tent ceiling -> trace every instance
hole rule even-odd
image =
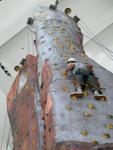
[[[26,21],[28,17],[32,15],[34,8],[35,10],[36,5],[45,5],[49,6],[50,3],[54,4],[55,2],[55,0],[11,0],[3,0],[5,1],[0,1],[0,42],[0,46],[2,45],[20,31],[26,26]],[[72,15],[76,15],[77,14],[89,27],[95,34],[97,34],[101,32],[112,23],[113,13],[113,1],[111,0],[84,0],[86,1],[80,0],[58,0],[60,1],[59,5],[59,9],[63,10],[67,7],[70,7],[72,10]]]

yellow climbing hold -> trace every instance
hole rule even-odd
[[[89,103],[87,107],[90,109],[94,109],[95,108],[93,104],[91,103]]]
[[[87,55],[84,53],[79,54],[82,56],[80,57],[86,57],[87,59]]]
[[[31,95],[34,96],[35,94],[34,90],[33,92],[32,90]]]
[[[70,51],[75,51],[75,48],[72,44],[70,48],[72,50]]]
[[[32,127],[32,132],[35,132],[36,131],[36,127],[34,127],[36,126]]]
[[[64,48],[64,47],[61,43],[59,46],[60,49]]]
[[[102,134],[102,138],[107,139],[111,138],[109,137],[111,136],[107,133],[103,133],[105,134]]]
[[[63,144],[61,147],[61,150],[65,150],[65,146]]]
[[[63,72],[63,76],[65,79],[68,75],[68,73],[65,69]]]
[[[95,140],[91,143],[95,144],[99,144],[99,142]]]
[[[84,136],[87,136],[89,134],[87,130],[84,130],[80,133]]]
[[[55,32],[50,32],[47,34],[51,35]]]
[[[57,45],[59,40],[56,36],[56,38],[54,38],[54,41]]]
[[[108,129],[113,129],[113,124],[107,124],[104,126]]]
[[[65,107],[68,111],[72,111],[72,106],[68,105],[65,106]]]
[[[77,97],[73,95],[74,96],[71,96],[72,101],[73,100],[77,100]]]
[[[36,145],[36,141],[34,140],[32,140],[32,144],[33,146]]]
[[[84,96],[88,96],[88,92],[86,91],[84,91]]]
[[[63,86],[62,88],[64,92],[69,92],[69,90],[67,86]]]

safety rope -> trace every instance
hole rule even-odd
[[[43,123],[43,122],[41,118],[41,114],[42,110],[41,111],[40,97],[39,92],[40,92],[38,87],[40,86],[36,85],[36,90],[37,92],[35,94],[35,106],[36,114],[38,119],[39,131],[38,144],[38,149],[41,150],[42,150],[43,142],[42,136],[41,135],[43,131],[43,125],[42,127]]]
[[[35,55],[34,48],[34,42],[33,37],[33,33],[31,31],[31,37],[32,49],[31,47],[33,55]]]
[[[31,106],[31,94],[30,92],[29,105],[29,139],[30,143],[29,150],[32,150],[32,134],[31,130],[32,124],[32,116],[31,112],[32,114],[31,109],[32,109]],[[29,80],[29,82],[30,82],[30,81]]]
[[[6,150],[8,150],[9,142],[10,142],[11,132],[11,127],[9,125],[9,130],[8,137],[6,145]]]
[[[99,46],[100,49],[101,47],[100,43],[96,42],[96,41],[85,34],[83,34],[83,35],[95,43]],[[111,60],[113,60],[113,54],[111,52],[110,55],[103,49],[102,49]]]
[[[103,45],[102,42],[96,36],[88,27],[83,21],[81,21],[82,24],[79,24],[81,28],[83,28],[88,33],[89,36],[86,35],[85,34],[82,34],[85,35],[89,39],[96,43],[102,51],[104,51],[104,53],[106,53],[107,55],[111,60],[113,60],[113,57],[112,56],[113,56],[112,52],[113,53],[113,51],[110,50]],[[83,26],[83,25],[85,25]],[[84,26],[86,26],[84,27]],[[89,36],[91,36],[89,37]],[[105,49],[107,49],[105,50]],[[106,51],[107,50],[107,52]],[[83,24],[83,25],[82,24]],[[95,40],[96,39],[96,40]],[[108,52],[108,53],[107,52]],[[109,53],[109,54],[108,54]]]
[[[27,31],[27,49],[28,47],[27,53],[30,54],[30,46],[29,33],[29,26],[28,24],[26,29]]]
[[[91,35],[92,33],[92,38],[95,38],[96,39],[99,44],[100,42],[101,47],[102,46],[107,50],[113,53],[113,51],[107,48],[106,49],[106,45],[105,47],[104,44],[100,41],[99,37],[98,39],[97,37],[91,30],[84,22],[81,18],[81,21],[86,28],[89,32]]]
[[[2,150],[4,139],[4,137],[6,129],[7,116],[7,114],[6,112],[4,125],[3,131],[1,143],[0,148],[0,150]]]

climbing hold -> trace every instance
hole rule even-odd
[[[44,27],[41,27],[41,29],[45,29],[47,27],[42,26]]]
[[[40,39],[43,39],[44,37],[45,36],[41,36]]]
[[[64,48],[64,47],[61,43],[59,46],[60,49]]]
[[[111,138],[109,137],[111,136],[107,133],[103,133],[105,134],[102,134],[102,138],[107,139]]]
[[[54,41],[57,45],[58,44],[58,40],[60,40],[56,37],[55,36]]]
[[[104,126],[108,129],[113,129],[113,124],[107,124]]]
[[[66,52],[63,56],[63,57],[68,58],[69,57],[67,53]]]
[[[80,57],[84,57],[83,58],[88,56],[84,53],[79,54],[82,56]]]
[[[33,146],[36,145],[36,141],[34,140],[32,140],[32,144]]]
[[[68,105],[65,106],[65,107],[68,111],[72,111],[72,106]]]
[[[56,63],[52,64],[55,66],[58,66],[58,64]]]
[[[88,131],[86,130],[84,130],[80,133],[84,136],[87,136],[88,135]]]
[[[63,75],[64,78],[67,78],[68,74],[69,73],[65,70],[64,70],[62,75]]]
[[[49,32],[48,35],[51,35],[55,32]]]
[[[66,149],[65,145],[61,145],[61,150],[66,150]]]
[[[94,109],[95,108],[93,104],[91,103],[90,103],[86,106],[90,109]]]
[[[99,142],[95,140],[91,143],[95,144],[99,144]]]
[[[31,95],[34,96],[35,94],[34,90],[33,92],[32,90]]]
[[[65,28],[61,28],[61,31],[66,31],[66,29]]]
[[[75,51],[75,48],[72,44],[70,48],[72,50],[70,51]]]
[[[84,96],[88,96],[88,92],[86,91],[84,91]]]
[[[113,115],[108,114],[107,117],[107,119],[113,119]]]
[[[51,48],[47,49],[50,51],[53,49]]]
[[[67,45],[70,45],[70,41],[68,40],[66,40]]]
[[[36,131],[36,127],[34,127],[36,126],[32,127],[32,132],[35,132]]]
[[[77,97],[73,95],[74,96],[70,96],[72,100],[77,100]]]
[[[67,86],[62,86],[63,91],[65,92],[69,92],[69,90]]]
[[[46,53],[44,52],[41,54],[44,55]]]
[[[85,112],[83,113],[84,117],[91,117],[91,113],[87,112]]]
[[[41,44],[45,43],[45,41],[42,41]]]

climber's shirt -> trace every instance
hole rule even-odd
[[[93,71],[93,70],[87,68],[87,64],[84,64],[80,62],[76,62],[78,63],[75,63],[75,66],[72,72],[74,76],[78,77],[79,82],[83,82],[82,83],[86,81],[88,81],[86,80],[90,77],[88,76],[94,76]],[[95,78],[93,77],[90,79],[92,80]]]

